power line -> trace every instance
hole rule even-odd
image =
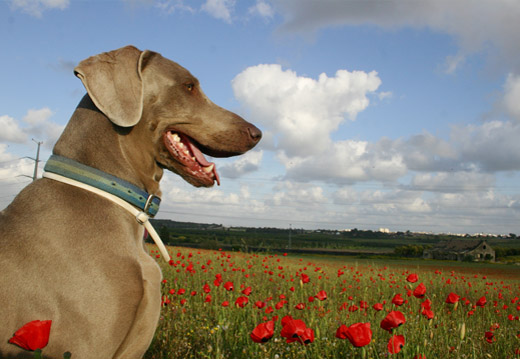
[[[36,158],[34,158],[26,156],[25,158],[28,158],[34,161],[35,163],[34,170],[32,178],[33,181],[37,179],[38,165],[39,161],[40,163],[39,157],[40,151],[40,147],[43,142],[44,141],[37,141],[33,139],[32,139],[37,145],[37,149]],[[23,176],[31,178],[30,176],[26,175],[20,175]]]

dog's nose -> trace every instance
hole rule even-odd
[[[248,128],[248,131],[250,136],[254,143],[255,143],[259,142],[262,136],[262,132],[256,126],[252,125],[251,124]]]

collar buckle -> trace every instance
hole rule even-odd
[[[156,215],[159,204],[160,204],[161,198],[153,194],[150,194],[147,199],[143,209],[143,212],[151,218],[152,218]],[[151,208],[154,204],[156,208]]]

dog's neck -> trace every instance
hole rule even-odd
[[[68,158],[112,175],[134,184],[149,193],[160,196],[159,182],[164,171],[157,166],[152,156],[139,150],[134,154],[128,150],[134,140],[133,132],[137,131],[134,127],[124,128],[114,125],[94,104],[88,95],[85,95],[77,107],[63,133],[57,142],[53,150],[54,154]]]
[[[50,173],[82,183],[113,195],[142,210],[147,216],[152,217],[156,215],[159,208],[160,198],[152,194],[150,194],[138,187],[126,181],[91,167],[65,157],[56,155],[52,155],[47,162],[44,169],[44,177]]]

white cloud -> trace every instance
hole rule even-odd
[[[0,131],[0,140],[9,142],[20,143],[27,141],[27,136],[19,126],[15,119],[6,115],[2,115],[0,118],[0,127],[3,131]]]
[[[23,121],[30,126],[23,130],[38,140],[43,141],[45,147],[51,149],[63,131],[64,127],[53,122],[49,119],[55,114],[47,107],[36,110],[30,108],[25,116],[24,115]]]
[[[487,122],[479,126],[472,125],[453,127],[452,134],[452,141],[458,148],[461,163],[465,164],[466,168],[473,166],[478,170],[490,172],[505,171],[516,171],[520,170],[520,127],[520,122],[502,121],[495,120]]]
[[[222,165],[218,169],[220,174],[225,177],[232,178],[237,178],[247,173],[255,171],[259,168],[263,155],[263,151],[249,151],[231,163]]]
[[[183,0],[156,0],[155,3],[155,7],[169,14],[173,13],[177,11],[185,11],[189,13],[193,13],[197,11],[190,6],[185,4]],[[130,2],[138,2],[153,3],[155,0],[124,0]]]
[[[394,230],[430,230],[436,232],[444,231],[448,227],[455,233],[473,233],[477,232],[496,233],[503,233],[509,228],[515,228],[520,214],[517,208],[520,196],[497,193],[491,188],[485,189],[487,179],[482,187],[474,191],[468,188],[462,192],[432,192],[401,189],[379,190],[360,190],[350,186],[341,188],[332,194],[335,204],[344,208],[343,213],[336,212],[336,221],[340,221],[342,214],[346,224],[350,224],[350,228],[357,226],[366,227],[367,225],[378,226],[383,225]],[[445,176],[431,179],[440,184]],[[474,174],[467,176],[472,180],[478,176]]]
[[[506,82],[504,86],[504,90],[503,105],[507,113],[518,121],[520,121],[520,75],[516,75],[510,73],[507,78]]]
[[[459,161],[459,154],[456,149],[454,143],[450,143],[444,140],[434,136],[430,133],[424,132],[424,133],[412,136],[408,139],[404,141],[399,140],[394,143],[398,152],[402,154],[404,162],[408,169],[418,171],[449,171],[458,170],[460,165]]]
[[[34,172],[34,161],[26,158],[19,158],[8,151],[8,145],[0,142],[0,209],[1,209],[8,205],[19,191],[31,181],[28,177],[32,176]]]
[[[516,68],[520,68],[520,21],[520,2],[510,0],[425,0],[417,1],[383,0],[366,1],[362,0],[351,0],[347,1],[333,0],[316,1],[312,0],[279,0],[273,2],[286,20],[284,28],[290,31],[310,31],[329,26],[342,26],[371,25],[389,28],[409,27],[422,28],[427,27],[437,32],[450,34],[457,39],[462,52],[448,60],[448,70],[455,70],[465,55],[486,49],[491,54],[500,56],[502,60],[513,64]]]
[[[24,12],[32,16],[37,17],[41,17],[44,11],[48,9],[57,9],[62,10],[66,9],[69,5],[69,0],[11,0],[11,5],[13,9],[19,9]]]
[[[17,159],[18,158],[8,152],[7,151],[8,145],[4,143],[0,143],[0,164],[8,163]]]
[[[274,10],[271,5],[262,0],[257,0],[256,4],[253,6],[249,8],[249,14],[257,15],[265,19],[271,19],[274,15]]]
[[[269,198],[265,200],[266,204],[276,206],[302,208],[303,205],[307,210],[312,207],[318,207],[325,204],[329,201],[324,192],[321,186],[302,184],[289,181],[286,181],[274,187],[274,193]]]
[[[45,147],[51,149],[63,131],[64,127],[50,120],[54,113],[47,107],[40,109],[29,109],[21,122],[27,126],[21,127],[19,122],[12,118],[6,115],[0,116],[0,126],[3,130],[0,134],[0,139],[7,142],[20,143],[25,143],[32,137],[39,141],[43,141]]]
[[[467,177],[471,173],[489,173],[520,170],[520,121],[495,120],[477,124],[453,126],[448,141],[426,132],[405,138],[394,139],[382,138],[376,142],[349,140],[332,140],[331,135],[346,118],[353,119],[369,105],[368,94],[375,92],[381,83],[377,73],[351,72],[340,69],[332,79],[323,73],[317,80],[283,69],[278,65],[259,65],[248,68],[234,78],[232,85],[235,95],[247,109],[252,122],[262,124],[268,141],[262,148],[267,151],[275,151],[277,160],[286,167],[285,179],[303,182],[315,180],[338,184],[356,183],[362,181],[393,182],[412,172],[429,173],[460,173],[458,179],[473,184],[480,182]],[[520,76],[510,75],[505,84],[502,105],[509,114],[520,117]],[[448,177],[454,181],[453,174]],[[442,178],[438,176],[430,179]]]
[[[294,159],[281,156],[281,162],[286,166],[287,172],[286,176],[292,180],[303,181],[321,180],[325,182],[341,184],[363,181],[377,180],[382,182],[393,181],[406,174],[407,170],[403,163],[401,154],[392,148],[392,144],[384,140],[373,144],[363,141],[344,140],[333,143],[329,151],[316,155],[300,159]]]
[[[53,112],[48,108],[44,108],[37,110],[31,109],[30,108],[25,116],[24,115],[23,121],[30,125],[34,126],[32,127],[37,127],[46,124],[48,120],[53,114]]]
[[[465,60],[465,56],[459,53],[460,54],[454,55],[450,55],[446,57],[445,70],[446,74],[454,74],[459,67],[464,64]]]
[[[231,12],[232,14],[235,4],[235,0],[206,0],[206,2],[202,5],[201,9],[217,19],[224,20],[227,24],[232,22]]]
[[[387,91],[385,92],[379,92],[378,95],[379,100],[383,100],[392,98],[393,97],[393,93],[391,91]]]
[[[366,108],[369,104],[368,94],[377,90],[381,82],[376,72],[367,73],[360,71],[351,72],[344,70],[338,70],[333,78],[322,73],[317,80],[303,76],[299,76],[291,70],[283,70],[280,65],[272,64],[249,67],[233,79],[232,83],[235,96],[246,106],[250,109],[250,117],[253,122],[262,124],[270,131],[277,134],[277,145],[279,150],[289,157],[304,157],[325,152],[331,145],[330,135],[345,119],[345,115],[354,120],[358,113]]]
[[[494,175],[475,172],[443,172],[439,173],[420,173],[415,175],[410,182],[410,186],[403,186],[407,189],[428,192],[458,193],[463,192],[486,192],[492,189],[496,183],[496,179]]]

